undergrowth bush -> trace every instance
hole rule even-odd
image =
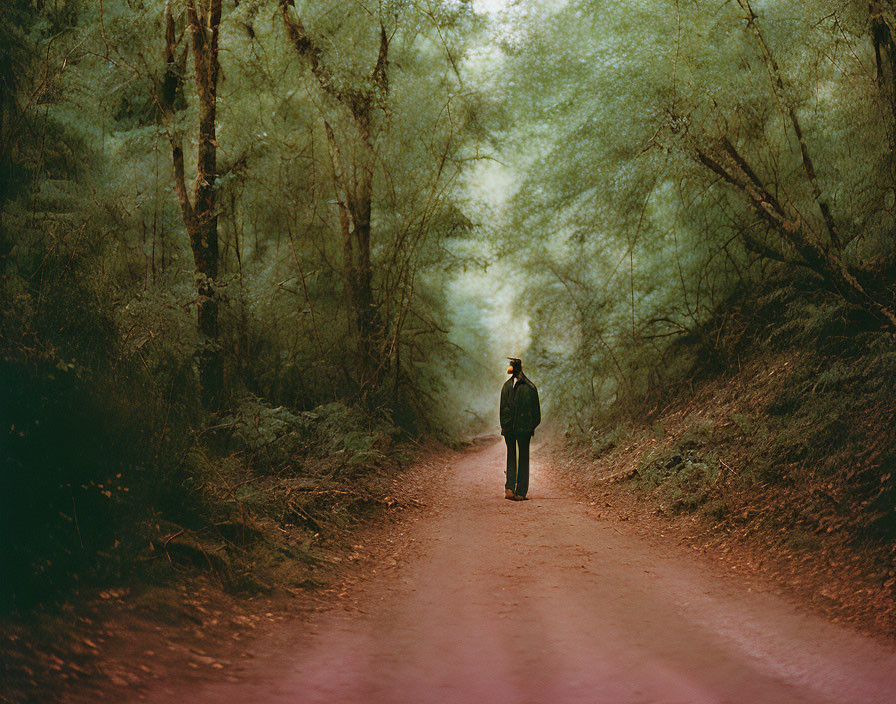
[[[14,306],[3,315],[3,360],[0,366],[0,425],[2,429],[0,488],[0,601],[5,609],[27,609],[76,588],[136,577],[150,581],[167,580],[184,567],[210,569],[226,585],[265,583],[252,576],[254,558],[267,565],[293,559],[308,565],[310,547],[270,540],[289,522],[320,532],[310,511],[286,496],[285,481],[321,486],[342,471],[357,474],[381,467],[402,432],[384,414],[375,415],[348,402],[332,402],[307,411],[293,410],[244,393],[228,413],[209,416],[200,405],[195,362],[196,338],[192,321],[173,300],[143,297],[129,311],[96,305],[99,282],[53,297],[37,312],[34,292],[23,286]],[[353,518],[345,507],[332,504],[331,521],[344,525]],[[264,544],[278,557],[257,558]]]
[[[869,568],[877,575],[891,574],[896,567],[896,405],[896,347],[875,321],[819,290],[799,284],[799,275],[794,282],[770,277],[751,298],[742,292],[713,313],[719,321],[738,320],[714,337],[723,347],[733,340],[739,345],[728,350],[729,365],[721,370],[693,355],[694,364],[680,380],[670,379],[669,391],[651,413],[632,418],[630,403],[596,412],[601,421],[581,440],[598,457],[614,462],[614,450],[640,452],[629,475],[633,486],[650,495],[669,513],[698,512],[714,523],[740,522],[770,538],[769,549],[800,553],[829,550],[831,544],[846,544],[868,556]],[[668,347],[669,355],[702,344],[697,339],[682,339]]]
[[[4,430],[0,505],[3,539],[0,553],[4,607],[28,606],[72,585],[108,575],[119,567],[119,560],[108,556],[130,541],[134,519],[160,506],[176,517],[194,512],[195,497],[183,490],[182,453],[190,442],[186,424],[189,411],[160,403],[150,384],[137,370],[119,367],[120,376],[109,378],[75,362],[41,359],[8,361],[0,368],[0,385],[5,401],[0,408],[0,421]]]

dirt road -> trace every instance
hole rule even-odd
[[[896,649],[864,637],[737,580],[719,575],[689,559],[687,553],[636,535],[624,522],[604,518],[566,493],[534,450],[529,502],[503,500],[503,442],[463,455],[431,490],[432,509],[413,526],[413,543],[397,566],[368,581],[347,607],[337,607],[256,642],[254,654],[234,679],[197,687],[159,689],[139,701],[268,704],[317,702],[350,703],[533,703],[592,702],[598,704],[695,703],[796,704],[896,702]]]

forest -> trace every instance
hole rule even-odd
[[[0,13],[0,427],[2,438],[0,597],[8,618],[109,584],[166,582],[199,571],[231,591],[307,586],[328,535],[389,504],[388,485],[430,443],[459,446],[477,434],[497,432],[497,404],[507,356],[519,356],[541,392],[546,436],[602,473],[668,514],[782,533],[769,550],[865,555],[857,569],[880,596],[896,584],[896,8],[893,0],[651,0],[644,2],[585,0],[6,0]],[[884,617],[896,620],[891,596]]]

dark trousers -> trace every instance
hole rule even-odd
[[[530,434],[510,434],[504,435],[507,448],[506,475],[505,488],[511,490],[517,495],[525,497],[528,491],[529,477],[529,454]]]

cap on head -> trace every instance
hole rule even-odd
[[[509,374],[516,374],[520,372],[522,368],[522,362],[520,358],[514,357],[506,357],[510,362],[507,372]]]

